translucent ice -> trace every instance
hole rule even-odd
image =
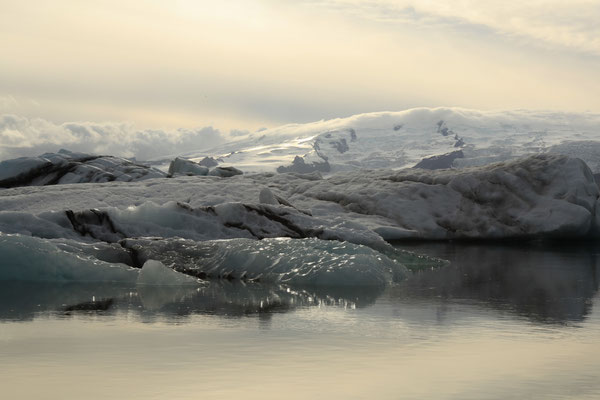
[[[361,286],[384,285],[405,276],[406,268],[400,263],[368,247],[344,242],[309,239],[299,239],[277,238],[258,241],[249,239],[235,239],[198,242],[182,239],[129,239],[123,242],[123,246],[132,249],[141,260],[158,260],[167,265],[172,265],[176,270],[202,278],[227,279],[283,283],[314,286]]]
[[[156,286],[164,285],[169,286],[192,285],[197,285],[198,281],[194,278],[176,271],[166,266],[159,261],[154,260],[150,260],[145,262],[140,272],[136,283],[139,285],[158,285]]]
[[[0,280],[9,280],[55,282],[66,282],[70,281],[87,282],[124,282],[131,283],[137,280],[139,270],[123,264],[106,262],[92,256],[73,249],[61,248],[60,243],[50,240],[16,234],[5,234],[0,231]]]

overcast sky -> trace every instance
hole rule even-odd
[[[323,0],[181,0],[177,1],[125,0],[84,1],[78,0],[0,0],[0,114],[14,114],[24,117],[38,117],[59,124],[67,121],[118,122],[132,124],[141,129],[190,129],[209,125],[221,130],[270,127],[290,122],[305,122],[373,111],[393,111],[420,106],[456,106],[481,109],[540,109],[600,112],[600,0],[453,0]]]

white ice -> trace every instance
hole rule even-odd
[[[178,157],[170,163],[168,171],[169,175],[187,175],[191,176],[194,175],[198,175],[203,176],[208,174],[209,170],[208,168],[197,163],[193,161]]]

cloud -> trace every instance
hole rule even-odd
[[[121,123],[70,122],[62,124],[55,124],[42,118],[30,118],[9,114],[0,115],[0,159],[6,159],[24,156],[36,156],[45,152],[54,152],[62,148],[80,152],[116,155],[126,157],[135,157],[140,160],[145,160],[167,155],[180,154],[194,150],[206,149],[224,142],[226,138],[220,131],[209,126],[196,129],[177,129],[172,131],[156,130],[136,130],[131,124]]]
[[[9,96],[0,96],[0,110],[11,110],[18,106],[18,102],[13,96],[7,95]]]
[[[18,104],[8,97],[0,99],[0,113],[42,118],[57,123],[68,121],[133,121],[138,130],[160,128],[178,136],[177,127],[216,126],[225,131],[319,120],[381,110],[396,110],[421,106],[457,106],[484,109],[513,108],[554,109],[576,111],[600,109],[598,70],[600,47],[599,0],[532,0],[528,2],[479,0],[248,0],[152,2],[140,0],[109,0],[95,3],[70,0],[17,2],[0,0],[0,43],[3,52],[0,95],[12,94]],[[75,131],[67,133],[82,141]],[[36,99],[40,104],[28,103],[27,99]],[[90,140],[98,135],[89,130]]]
[[[409,24],[452,27],[468,25],[487,29],[497,34],[546,46],[567,48],[576,51],[600,56],[600,0],[532,0],[525,2],[518,0],[465,0],[448,2],[444,0],[417,1],[413,0],[329,0],[321,1],[305,0],[311,7],[324,7],[335,11],[382,22],[397,22]]]

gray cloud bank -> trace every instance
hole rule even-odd
[[[71,122],[60,124],[56,124],[41,118],[30,118],[9,114],[0,115],[0,160],[9,159],[24,156],[36,156],[45,152],[55,152],[61,148],[65,148],[73,151],[97,154],[107,154],[125,157],[135,157],[139,160],[147,160],[165,155],[180,154],[193,150],[200,150],[212,147],[227,140],[227,135],[210,126],[196,129],[177,129],[172,131],[156,130],[137,130],[130,124],[122,123]]]

